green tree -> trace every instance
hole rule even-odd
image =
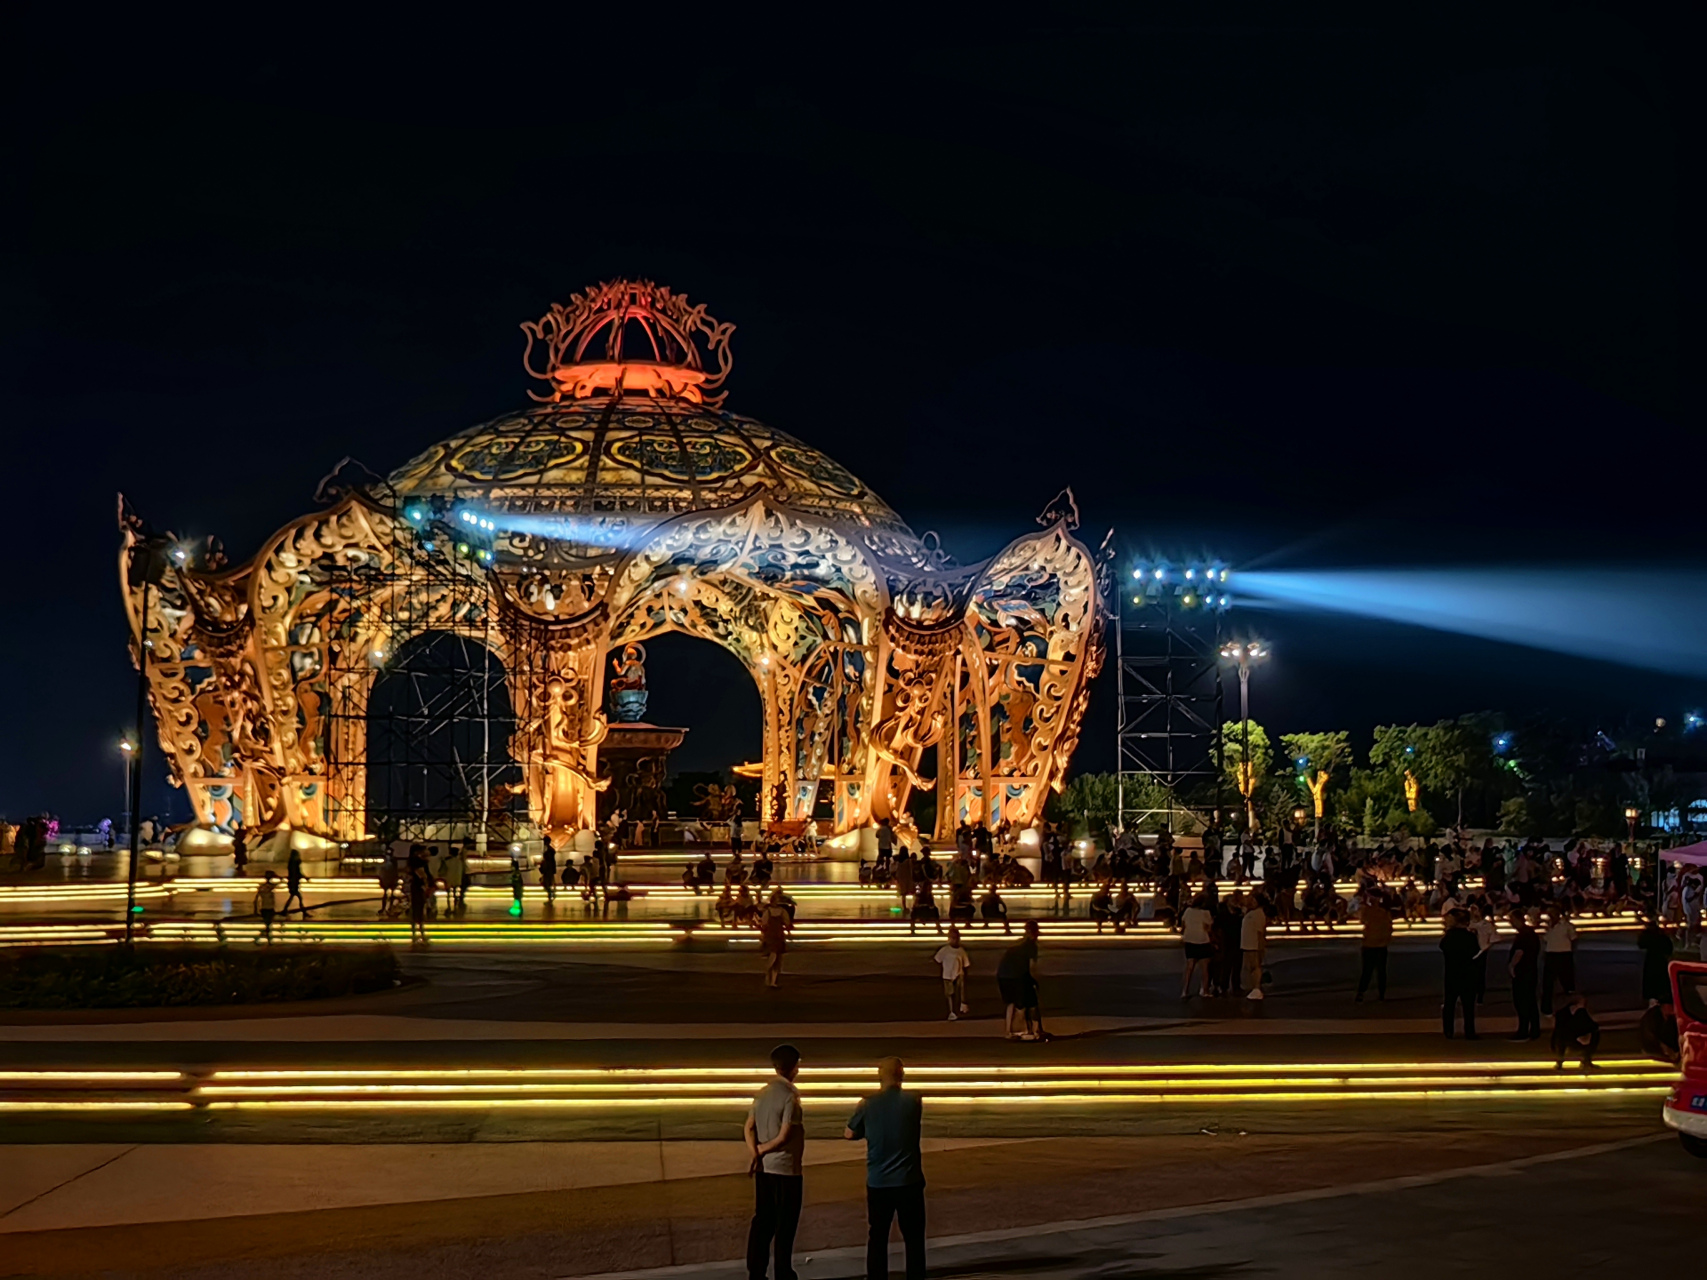
[[[1463,790],[1476,774],[1489,747],[1481,741],[1473,725],[1464,721],[1441,721],[1431,725],[1382,725],[1376,727],[1370,755],[1371,764],[1388,771],[1402,779],[1408,772],[1423,790],[1454,799],[1461,823]]]
[[[1118,805],[1119,785],[1117,776],[1111,773],[1082,773],[1071,779],[1061,794],[1050,798],[1049,808],[1057,820],[1065,820],[1075,835],[1084,838],[1107,838],[1118,823]]]
[[[1255,802],[1262,782],[1273,766],[1273,755],[1269,737],[1262,725],[1253,720],[1248,722],[1248,747],[1250,759],[1246,761],[1247,727],[1243,722],[1226,723],[1222,729],[1223,768],[1236,793],[1245,798],[1248,820],[1254,826]]]
[[[1528,803],[1524,797],[1519,796],[1508,799],[1501,805],[1499,813],[1499,831],[1504,835],[1523,836],[1534,834],[1534,829]]]
[[[1335,823],[1347,830],[1358,830],[1368,838],[1386,834],[1392,828],[1382,823],[1385,816],[1394,809],[1404,810],[1403,791],[1397,774],[1385,769],[1368,769],[1353,767],[1348,772],[1347,782],[1334,796]]]
[[[1283,734],[1281,740],[1283,749],[1293,769],[1297,785],[1308,795],[1313,810],[1319,794],[1322,798],[1321,817],[1327,817],[1329,812],[1325,806],[1326,789],[1336,771],[1351,766],[1352,754],[1347,731]]]
[[[1334,771],[1347,768],[1352,764],[1353,754],[1349,744],[1349,733],[1344,731],[1283,734],[1281,738],[1282,746],[1295,770],[1300,773],[1308,769]]]
[[[1124,782],[1124,807],[1128,814],[1137,816],[1128,818],[1128,826],[1140,834],[1155,834],[1170,827],[1175,835],[1196,833],[1203,825],[1186,795],[1172,793],[1160,780],[1143,773],[1129,773]]]

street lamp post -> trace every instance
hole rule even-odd
[[[136,737],[127,753],[128,773],[127,793],[132,806],[140,804],[144,734],[148,711],[149,663],[152,641],[148,636],[150,587],[158,585],[165,572],[168,539],[141,529],[135,551],[129,563],[127,579],[129,585],[141,589],[138,634],[138,673],[135,714]],[[127,949],[133,946],[138,865],[140,858],[139,822],[133,817],[130,827],[124,943]],[[181,549],[173,553],[182,562],[185,554]]]
[[[128,834],[132,820],[133,797],[131,771],[131,759],[135,749],[134,743],[127,737],[120,740],[119,747],[124,759],[124,806],[122,818],[123,830]]]
[[[1231,643],[1224,645],[1220,651],[1222,657],[1236,661],[1240,685],[1242,755],[1241,770],[1241,791],[1245,799],[1247,814],[1247,832],[1255,830],[1253,797],[1255,779],[1250,754],[1248,694],[1251,663],[1267,657],[1268,648],[1260,640],[1243,644]]]

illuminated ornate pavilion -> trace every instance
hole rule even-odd
[[[952,787],[952,803],[938,803],[939,835],[963,819],[1028,826],[1065,773],[1104,646],[1103,564],[1078,539],[1070,494],[989,562],[958,567],[835,460],[780,431],[723,409],[732,328],[649,281],[603,283],[523,327],[534,404],[463,431],[379,479],[323,486],[324,509],[286,525],[245,565],[226,566],[213,543],[190,546],[142,537],[140,523],[122,510],[125,600],[169,766],[207,828],[298,829],[346,841],[367,833],[366,697],[390,656],[433,631],[470,635],[490,647],[505,671],[517,727],[511,740],[532,824],[561,835],[593,827],[611,654],[663,631],[680,631],[724,646],[751,672],[764,708],[760,818],[773,825],[804,823],[827,785],[838,833],[902,811],[913,787]],[[996,463],[1017,476],[1023,461],[1004,456]]]

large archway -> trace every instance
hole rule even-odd
[[[665,632],[646,641],[647,720],[655,724],[686,728],[687,736],[671,757],[674,767],[684,772],[706,773],[724,769],[736,762],[757,761],[762,750],[762,703],[757,685],[738,660],[719,646],[682,633]]]
[[[500,658],[473,636],[431,630],[409,640],[387,658],[374,679],[368,696],[366,720],[366,811],[369,830],[386,838],[442,841],[471,836],[481,846],[507,844],[515,833],[514,812],[522,803],[521,770],[511,757],[514,717],[506,673]]]
[[[677,631],[660,633],[644,643],[645,708],[637,725],[617,723],[617,702],[608,699],[607,710],[613,717],[610,734],[599,750],[600,774],[613,778],[613,786],[599,798],[601,820],[617,810],[644,823],[652,818],[688,820],[706,816],[721,802],[709,792],[734,787],[749,818],[757,812],[758,781],[739,765],[761,759],[763,706],[759,689],[747,669],[723,647]]]

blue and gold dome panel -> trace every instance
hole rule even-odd
[[[833,521],[911,535],[903,521],[845,467],[796,439],[752,419],[716,410],[637,400],[621,403],[608,413],[585,405],[540,405],[480,424],[423,453],[393,472],[388,480],[400,498],[439,497],[468,500],[505,511],[566,515],[616,511],[665,517],[685,511],[720,508],[742,500],[761,488],[770,500]]]

